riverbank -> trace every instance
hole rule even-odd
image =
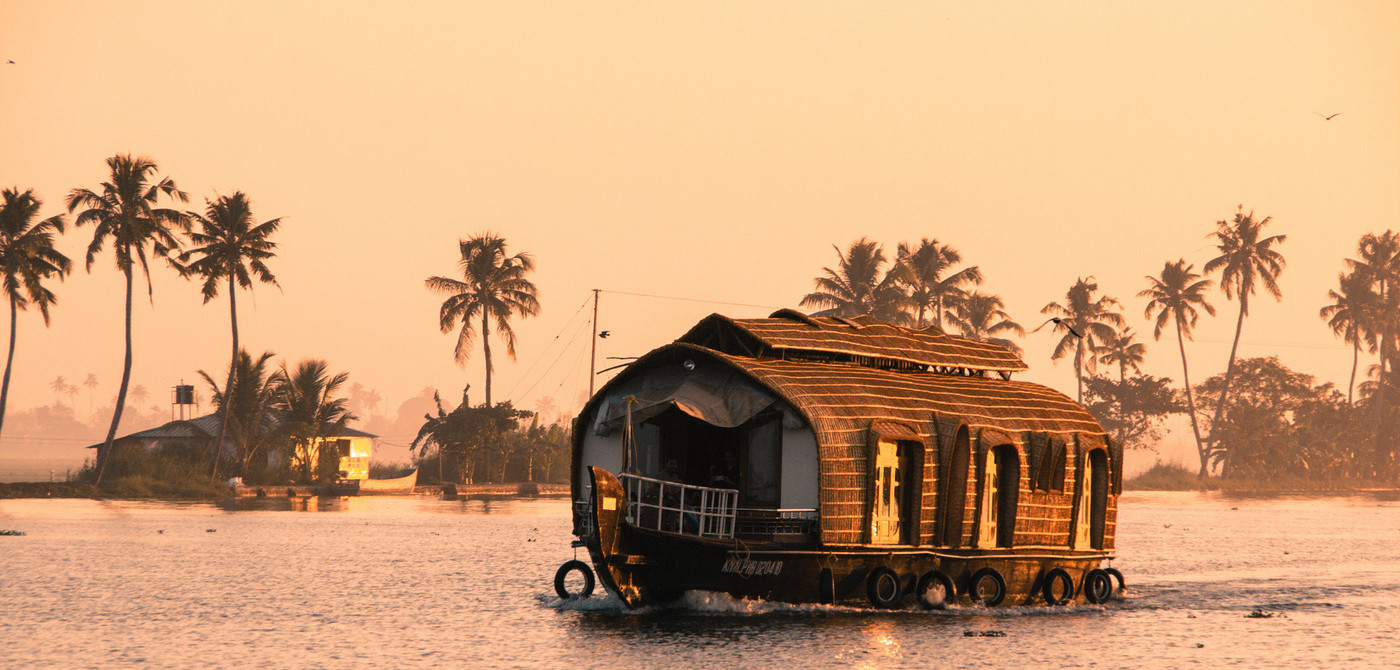
[[[232,488],[214,483],[195,489],[180,489],[145,486],[120,486],[99,490],[90,484],[70,482],[13,482],[0,484],[0,499],[35,498],[145,499],[156,500],[216,500],[237,497],[302,497],[335,495],[330,486],[314,485],[240,486]],[[569,484],[528,483],[520,483],[417,486],[410,495],[442,495],[450,497],[565,496],[569,494]]]
[[[1214,491],[1234,493],[1342,493],[1368,491],[1392,491],[1400,489],[1400,484],[1393,482],[1365,481],[1340,481],[1318,480],[1295,476],[1280,477],[1267,480],[1208,477],[1202,480],[1196,471],[1174,464],[1158,463],[1148,470],[1123,482],[1123,490],[1128,491]]]

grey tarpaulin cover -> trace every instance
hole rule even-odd
[[[665,411],[673,406],[691,416],[716,426],[731,428],[741,425],[775,403],[775,397],[760,389],[744,376],[736,371],[716,366],[700,366],[688,371],[681,365],[650,369],[609,393],[605,412],[600,412],[594,432],[601,436],[608,435],[621,427],[626,418],[628,398],[635,398],[637,402],[632,407],[632,422],[640,423]]]

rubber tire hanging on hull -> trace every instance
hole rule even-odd
[[[1115,568],[1110,567],[1102,569],[1107,573],[1116,579],[1118,586],[1118,592],[1123,592],[1126,588],[1126,583],[1123,574]]]
[[[1047,605],[1056,606],[1065,605],[1073,599],[1075,590],[1072,578],[1067,571],[1061,568],[1053,568],[1042,577],[1041,594]],[[1063,588],[1056,592],[1055,585],[1057,581],[1062,583]]]
[[[1100,604],[1110,599],[1114,593],[1113,579],[1109,573],[1102,569],[1093,569],[1085,576],[1082,587],[1085,598],[1090,604]]]
[[[903,592],[901,581],[898,575],[890,568],[881,566],[871,570],[867,578],[867,596],[872,605],[879,608],[892,609],[898,606]]]
[[[982,602],[985,606],[992,607],[1001,603],[1007,593],[1007,589],[1005,581],[998,571],[990,567],[984,567],[973,574],[969,581],[968,595],[975,602]],[[982,587],[986,585],[994,586],[995,590],[989,595],[984,593]]]
[[[555,575],[554,586],[557,594],[561,600],[580,599],[585,599],[591,596],[595,586],[595,576],[590,567],[582,561],[575,559],[566,562],[560,566]],[[571,571],[580,571],[584,578],[584,585],[578,594],[571,594],[566,587],[566,580]]]
[[[926,573],[919,579],[916,589],[916,600],[923,609],[944,609],[956,599],[956,589],[952,578],[941,570],[933,570]],[[943,587],[943,597],[935,603],[930,600],[930,591],[936,586]]]

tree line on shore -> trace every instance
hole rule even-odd
[[[1241,206],[1209,234],[1217,254],[1206,260],[1199,273],[1185,258],[1165,261],[1159,274],[1145,276],[1146,286],[1136,295],[1148,300],[1143,317],[1153,324],[1153,340],[1174,337],[1181,355],[1182,384],[1141,372],[1147,350],[1122,312],[1119,300],[1102,292],[1094,276],[1079,277],[1060,300],[1049,302],[1039,311],[1052,331],[1057,336],[1051,360],[1072,360],[1078,397],[1116,440],[1130,448],[1153,448],[1171,415],[1189,416],[1202,480],[1214,471],[1225,477],[1267,478],[1287,474],[1322,480],[1393,481],[1400,476],[1400,444],[1394,429],[1400,421],[1400,348],[1395,327],[1400,321],[1400,235],[1392,231],[1363,235],[1318,314],[1353,351],[1353,365],[1346,393],[1289,369],[1277,357],[1239,358],[1238,348],[1252,299],[1261,292],[1282,300],[1278,279],[1287,263],[1280,249],[1287,236],[1264,234],[1272,217],[1259,218]],[[964,264],[960,253],[950,245],[926,237],[917,244],[900,243],[893,258],[886,255],[880,243],[861,237],[837,253],[838,265],[824,268],[800,304],[815,309],[814,316],[871,316],[894,324],[924,328],[998,344],[1020,355],[1021,348],[1011,337],[1025,337],[1027,330],[1009,315],[1000,296],[981,289],[985,277],[977,265]],[[1224,371],[1192,385],[1185,348],[1203,312],[1214,317],[1213,286],[1237,305],[1234,336]],[[1377,356],[1359,385],[1356,376],[1361,354]],[[1099,375],[1100,366],[1118,373]]]

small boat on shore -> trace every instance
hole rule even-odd
[[[380,495],[409,494],[413,492],[417,483],[418,471],[417,466],[400,471],[389,478],[381,479],[372,478],[343,480],[335,485],[335,492],[340,495]]]
[[[673,600],[689,590],[721,592],[744,598],[885,608],[940,608],[958,601],[987,606],[1103,602],[1124,586],[1121,574],[1112,567],[1123,452],[1084,408],[1055,390],[1010,378],[1027,367],[1018,356],[997,345],[944,334],[936,326],[916,331],[869,318],[817,318],[783,309],[766,319],[737,320],[712,314],[679,339],[634,361],[588,401],[575,421],[571,483],[575,545],[587,548],[600,583],[630,609]],[[561,597],[584,595],[593,587],[593,571],[576,559],[561,565],[554,584]],[[584,573],[583,593],[571,593],[566,584],[574,571]]]

